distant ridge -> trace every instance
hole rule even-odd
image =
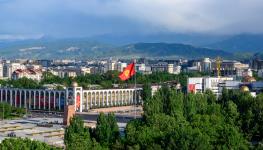
[[[253,53],[258,52],[262,52],[263,50],[263,34],[240,34],[227,39],[221,41],[213,44],[208,45],[208,47],[219,49],[222,49],[229,52],[249,52]]]
[[[199,47],[195,47],[190,45],[183,44],[167,43],[140,43],[128,44],[123,46],[106,44],[104,43],[96,42],[85,39],[62,39],[42,40],[44,39],[36,40],[31,40],[15,42],[11,42],[0,45],[0,53],[1,57],[8,58],[18,58],[41,59],[75,59],[97,58],[116,57],[168,57],[193,58],[211,57],[213,58],[219,56],[228,58],[232,58],[233,54],[225,51]]]
[[[182,44],[168,43],[136,43],[134,44],[130,44],[119,48],[119,49],[112,52],[116,55],[126,55],[124,56],[135,55],[145,57],[178,57],[191,58],[195,58],[212,57],[213,58],[218,56],[230,58],[234,55],[231,53],[219,50],[210,49],[206,48],[196,47],[189,45]]]

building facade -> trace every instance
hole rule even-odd
[[[82,87],[75,86],[69,87],[65,90],[36,89],[24,89],[10,88],[0,87],[0,102],[6,102],[13,106],[22,108],[26,108],[30,110],[37,110],[58,111],[62,111],[67,104],[72,103],[75,105],[75,110],[79,112],[86,111],[90,109],[97,108],[120,106],[132,105],[141,103],[141,99],[140,95],[141,89],[115,89],[93,90],[83,90]]]
[[[210,90],[215,94],[218,96],[221,94],[222,90],[222,88],[226,86],[227,81],[233,81],[233,78],[229,77],[195,77],[191,78],[188,78],[187,85],[187,89],[188,93],[202,93],[209,89]]]

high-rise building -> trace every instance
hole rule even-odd
[[[3,77],[3,65],[4,64],[0,63],[0,79],[4,78]]]
[[[167,68],[167,72],[171,74],[175,73],[174,72],[174,64],[168,64]]]
[[[204,58],[202,62],[201,63],[201,71],[204,72],[210,73],[211,71],[211,60],[208,58]]]
[[[125,67],[127,67],[127,63],[118,62],[117,65],[117,70],[120,72],[122,72]]]

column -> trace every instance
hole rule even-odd
[[[23,91],[19,90],[19,96],[20,102],[19,100],[20,105],[19,103],[21,109],[22,105],[22,92]]]
[[[90,108],[92,108],[92,98],[93,100],[92,95],[94,93],[90,92]]]
[[[0,98],[2,103],[3,99],[3,89],[1,89],[1,97]]]
[[[61,110],[61,92],[59,92],[59,110]]]
[[[99,108],[101,103],[100,94],[100,90],[98,93],[99,102],[98,100],[98,106]]]
[[[89,97],[88,92],[84,92],[86,93],[86,109],[88,110],[89,109],[88,100],[88,95]]]
[[[36,91],[34,91],[33,106],[33,108],[36,109]]]
[[[27,108],[31,109],[31,107],[32,95],[31,96],[32,93],[29,89],[29,107]]]
[[[118,91],[117,100],[117,104],[119,107],[120,102],[119,104],[120,98],[120,91]]]
[[[6,88],[5,93],[5,100],[7,103],[7,99],[8,97],[7,98],[8,92],[8,90]]]
[[[48,106],[49,112],[51,107],[50,100],[51,94],[49,90],[48,92],[49,93],[48,102]]]
[[[97,92],[93,92],[95,93],[94,100],[94,102],[95,100],[94,105],[97,106]]]
[[[46,107],[46,105],[45,107],[46,103],[46,90],[44,90],[43,105],[45,111]]]
[[[115,106],[117,106],[117,91],[115,91],[114,100],[115,98]]]
[[[124,99],[124,96],[125,92],[123,91],[122,91],[121,104],[121,105],[125,104],[123,103]]]
[[[109,104],[109,103],[108,100],[109,102],[108,95],[109,97],[109,92],[107,90],[106,97],[106,106],[110,105]]]
[[[14,103],[15,107],[17,107],[17,90],[15,88],[15,98],[14,99],[15,103],[14,101],[15,105]]]
[[[24,90],[24,108],[27,108],[27,97],[26,99],[27,92],[28,91]]]
[[[10,105],[13,106],[13,90],[10,90]]]
[[[41,109],[41,103],[40,105],[41,97],[41,91],[38,91],[38,97],[39,95],[38,102],[39,109]]]
[[[101,92],[103,92],[102,95],[102,106],[103,108],[105,104],[105,100],[104,91]]]
[[[127,91],[127,92],[126,105],[130,103],[130,91]]]
[[[55,111],[56,105],[56,92],[54,90],[53,95],[53,107]]]
[[[112,91],[110,91],[110,106],[112,106],[113,105],[112,100]]]

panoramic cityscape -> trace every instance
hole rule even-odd
[[[45,1],[33,0],[0,0],[0,149],[23,150],[44,150],[49,149],[84,150],[123,149],[132,150],[211,149],[263,149],[263,42],[262,17],[263,3],[259,0],[244,1],[240,0],[231,1],[187,0],[157,0],[153,1],[147,0],[89,0],[71,1],[49,0]]]

